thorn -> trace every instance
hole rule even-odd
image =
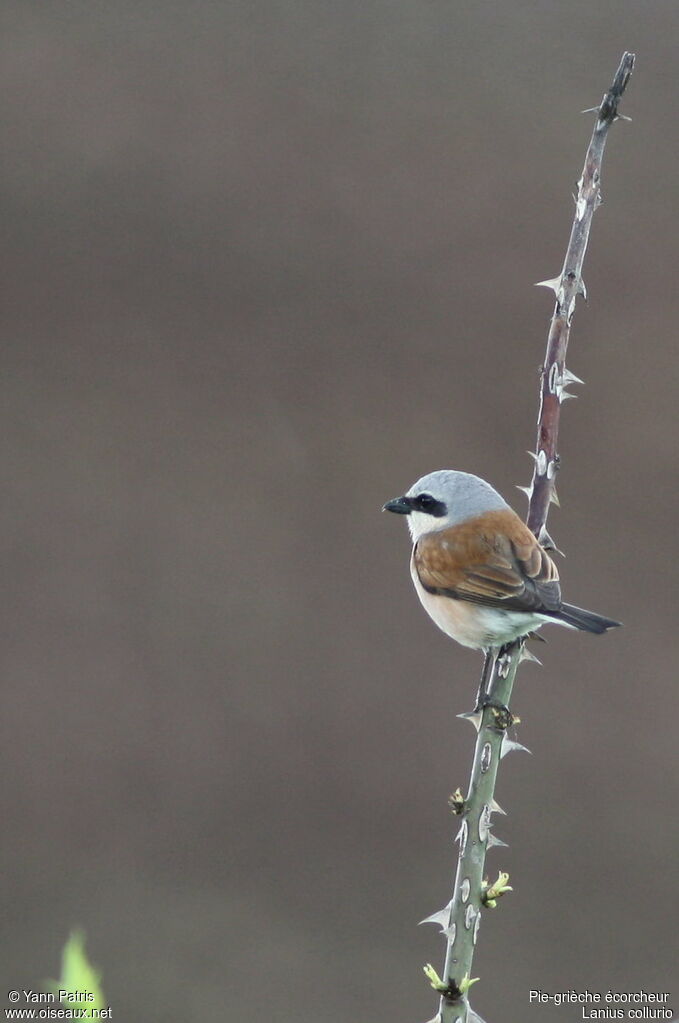
[[[585,109],[581,111],[581,114],[586,114],[594,112],[598,113],[600,109],[599,105],[594,107]]]
[[[480,729],[482,718],[482,711],[474,711],[472,712],[466,712],[458,714],[457,717],[464,720],[468,720],[474,727],[477,733]]]
[[[557,492],[555,487],[553,487],[550,493],[549,502],[561,508]]]
[[[632,122],[633,119],[630,116],[622,114],[623,113],[618,113],[615,119],[616,120],[620,119],[627,122]]]
[[[519,663],[525,661],[533,662],[542,667],[542,662],[529,650],[525,646],[521,652],[519,659]]]
[[[578,397],[577,395],[567,392],[564,388],[560,388],[558,392],[558,399],[560,403],[562,403],[570,399],[574,399]]]
[[[539,542],[545,550],[552,550],[559,554],[565,558],[565,554],[556,546],[556,544],[544,526],[542,525],[539,536]],[[543,639],[543,636],[538,638]]]
[[[454,923],[451,926],[451,912],[453,904],[453,900],[451,900],[448,905],[441,910],[436,912],[419,922],[418,926],[429,923],[435,924],[440,927],[442,933],[449,937],[451,929],[456,927]]]
[[[450,914],[450,908],[453,902],[451,902],[442,910],[436,912],[418,922],[418,926],[425,925],[423,924],[431,923],[443,926],[444,922],[447,924]]]
[[[580,280],[577,293],[581,295],[586,302],[587,300],[587,291],[586,286],[584,281],[581,276]]]
[[[509,739],[505,733],[500,751],[500,758],[503,759],[508,753],[522,751],[530,754],[531,752],[527,747],[513,740]]]
[[[529,501],[532,497],[533,491],[532,483],[531,485],[527,486],[516,485],[516,489],[517,489],[526,494]]]
[[[559,289],[561,282],[561,275],[553,279],[536,282],[533,286],[540,287],[544,287],[550,289],[554,291],[555,295],[558,295]]]
[[[534,451],[528,450],[526,453],[533,459],[536,464],[537,462],[538,457],[537,455]]]
[[[492,799],[490,805],[490,813],[496,812],[502,815],[506,816],[506,813],[495,799]]]
[[[579,384],[584,385],[584,381],[569,370],[565,366],[562,375],[562,379],[563,383],[567,386],[570,384]]]
[[[505,842],[489,831],[486,848],[489,849],[493,847],[508,847],[508,843]]]
[[[468,1007],[467,1023],[485,1023],[485,1021],[470,1007]]]

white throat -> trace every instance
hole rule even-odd
[[[446,506],[447,512],[445,516],[435,516],[422,511],[412,510],[408,516],[408,526],[414,544],[424,534],[445,529],[490,511],[501,510],[509,507],[499,493],[485,481],[478,477],[468,473],[452,470],[440,470],[422,478],[409,490],[407,496],[412,497],[422,493],[429,493]]]

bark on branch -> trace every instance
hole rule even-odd
[[[439,979],[432,967],[426,970],[433,986],[441,993],[439,1012],[431,1023],[473,1023],[480,1018],[470,1008],[468,995],[473,956],[482,913],[488,900],[483,885],[486,850],[500,843],[492,833],[492,814],[502,812],[493,798],[499,762],[504,754],[521,747],[506,735],[512,717],[496,710],[499,705],[509,706],[515,675],[521,659],[531,659],[520,640],[496,659],[488,657],[483,671],[487,690],[496,706],[486,707],[481,715],[469,715],[478,731],[468,795],[463,803],[454,804],[462,819],[458,838],[460,846],[453,895],[448,907],[428,919],[439,924],[448,941],[443,977]],[[557,503],[555,480],[559,465],[557,446],[561,403],[569,396],[568,386],[579,381],[565,366],[570,327],[578,295],[585,295],[582,271],[593,214],[601,201],[600,188],[602,159],[610,125],[619,117],[618,106],[634,67],[634,54],[624,53],[611,86],[596,109],[596,121],[578,187],[573,224],[561,275],[553,280],[540,283],[554,290],[556,302],[549,330],[546,354],[541,374],[537,436],[532,483],[526,489],[529,499],[527,524],[547,549],[556,549],[545,528],[551,501]]]

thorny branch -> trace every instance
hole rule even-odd
[[[564,367],[571,322],[578,294],[586,298],[586,290],[582,276],[582,268],[587,247],[593,214],[601,202],[600,185],[602,159],[610,126],[618,117],[617,107],[632,72],[635,58],[633,54],[625,53],[610,90],[603,97],[579,182],[574,221],[561,274],[554,280],[539,283],[555,291],[556,303],[549,331],[545,360],[541,375],[540,406],[533,478],[528,493],[530,501],[527,524],[548,549],[553,547],[544,531],[550,502],[556,503],[555,478],[559,465],[557,442],[561,403],[569,397],[568,385],[582,382]]]
[[[509,707],[514,679],[521,659],[536,659],[525,649],[523,641],[517,641],[499,657],[487,656],[484,668],[485,691],[491,695],[494,706],[487,706],[480,715],[467,715],[478,731],[468,795],[462,804],[456,799],[453,806],[462,819],[458,839],[460,847],[452,902],[427,920],[439,924],[448,942],[442,980],[430,966],[426,971],[433,986],[441,995],[439,1012],[431,1023],[473,1023],[480,1020],[470,1007],[468,995],[472,962],[484,900],[483,875],[487,850],[494,845],[504,845],[491,831],[492,813],[503,812],[493,798],[499,761],[509,751],[525,748],[510,740],[506,732],[512,721],[511,714],[498,712],[498,706]],[[546,549],[556,549],[545,527],[550,503],[557,503],[555,479],[559,466],[557,444],[561,403],[569,397],[568,384],[582,382],[565,368],[566,351],[577,295],[585,295],[582,270],[593,215],[600,202],[601,165],[609,128],[618,117],[618,105],[634,68],[635,55],[624,53],[611,87],[596,110],[597,118],[578,186],[574,221],[561,274],[553,280],[540,282],[555,291],[556,303],[549,330],[545,360],[541,374],[537,438],[532,483],[525,490],[529,498],[527,524]]]

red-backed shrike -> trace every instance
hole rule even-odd
[[[384,510],[407,516],[412,541],[411,574],[419,600],[438,627],[461,645],[491,652],[551,622],[593,633],[603,633],[621,623],[562,602],[557,568],[528,527],[488,483],[469,473],[442,469],[420,478],[404,496],[386,502]]]

